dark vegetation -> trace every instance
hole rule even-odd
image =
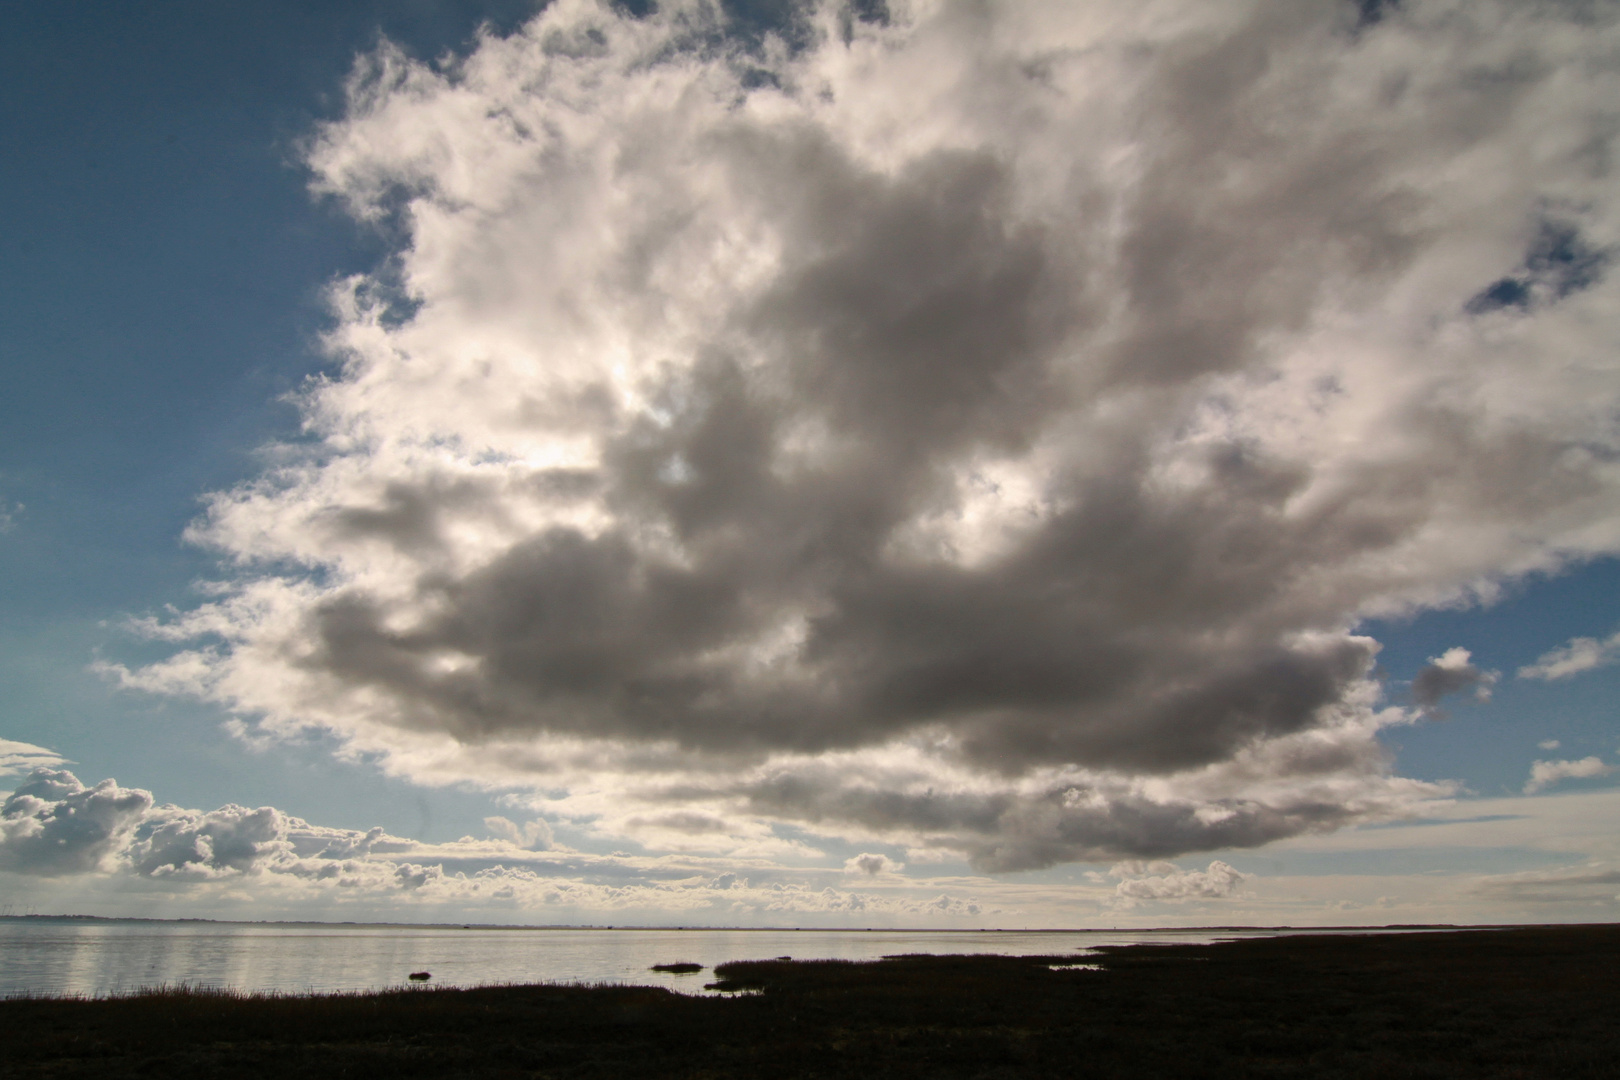
[[[1075,957],[899,957],[875,963],[765,961],[719,965],[717,987],[756,992],[744,997],[690,997],[642,987],[521,986],[322,997],[270,997],[174,990],[107,1000],[14,999],[0,1002],[0,1075],[11,1077],[733,1077],[1062,1077],[1573,1078],[1620,1076],[1620,925],[1368,936],[1329,934],[1194,946],[1134,946],[1084,958],[1104,971],[1050,969]]]
[[[703,970],[703,965],[693,962],[682,961],[678,962],[655,964],[651,966],[650,970],[654,971],[681,974],[695,973]]]

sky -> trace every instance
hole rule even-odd
[[[1145,3],[526,2],[174,3],[138,12],[70,2],[6,6],[0,215],[0,911],[138,916],[621,925],[1035,927],[1612,921],[1620,892],[1620,205],[1611,173],[1620,132],[1620,10],[1580,0],[1151,0]]]

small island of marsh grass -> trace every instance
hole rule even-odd
[[[1083,957],[1102,970],[1061,970],[1077,957],[903,956],[872,962],[764,960],[718,964],[713,985],[738,997],[690,997],[653,987],[532,985],[301,997],[174,989],[104,1000],[16,999],[0,1002],[0,1075],[7,1077],[651,1077],[938,1077],[980,1080],[1050,1076],[1548,1078],[1614,1077],[1620,1068],[1620,925],[1390,934],[1330,933],[1195,945],[1122,946]]]

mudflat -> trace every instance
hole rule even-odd
[[[708,981],[736,996],[693,997],[645,987],[534,985],[302,997],[173,990],[102,1000],[18,999],[0,1001],[0,1077],[602,1077],[607,1078],[914,1077],[998,1080],[1027,1077],[1583,1078],[1620,1076],[1620,924],[1404,934],[1342,932],[1194,945],[1118,947],[1085,957],[907,956],[866,963],[782,960],[721,964]]]

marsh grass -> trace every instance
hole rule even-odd
[[[689,961],[653,964],[649,969],[656,972],[679,974],[691,974],[704,970],[704,965]]]
[[[868,963],[778,960],[719,964],[714,985],[736,997],[697,997],[660,988],[605,985],[513,985],[466,989],[406,987],[379,993],[306,996],[177,986],[100,999],[16,998],[0,1002],[0,1076],[9,1077],[615,1077],[931,1077],[988,1080],[1044,1076],[1163,1077],[1437,1078],[1614,1077],[1620,1057],[1620,926],[1595,926],[1403,935],[1322,935],[1191,945],[1113,947],[1082,958],[1103,971],[1052,970],[1082,957],[908,956]]]

